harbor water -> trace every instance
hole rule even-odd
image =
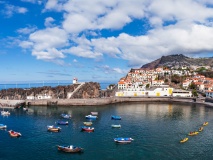
[[[127,103],[123,104],[113,104],[104,106],[60,107],[55,106],[49,107],[45,107],[31,106],[27,112],[22,109],[17,109],[9,110],[11,114],[8,116],[0,116],[0,123],[8,125],[6,130],[0,130],[0,160],[57,160],[61,159],[66,160],[70,159],[77,160],[84,160],[88,159],[95,160],[114,160],[118,159],[127,160],[136,160],[140,159],[149,160],[184,160],[197,159],[208,160],[213,159],[213,108],[195,104],[178,104],[156,103]],[[61,132],[55,133],[47,131],[47,125],[54,125],[57,120],[62,119],[60,116],[62,113],[71,114],[72,118],[68,120],[69,124],[65,126],[61,126]],[[91,112],[98,112],[98,119],[92,121],[95,132],[81,132],[81,127],[84,121],[89,121],[84,117]],[[70,144],[84,148],[84,152],[80,154],[78,153],[65,153],[57,150],[57,145],[68,145]],[[134,139],[130,144],[118,144],[113,141],[117,137],[130,137]],[[189,132],[198,130],[206,120],[210,123],[206,126],[204,126],[204,130],[195,136],[188,136]],[[8,131],[11,130],[21,132],[22,136],[18,138],[13,138],[9,136]],[[111,115],[116,115],[121,116],[122,120],[111,120]],[[111,128],[111,124],[120,124],[122,128]],[[184,143],[180,143],[180,140],[186,137],[190,138]]]

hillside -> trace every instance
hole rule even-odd
[[[146,64],[141,67],[142,68],[153,69],[159,67],[166,67],[173,68],[171,67],[177,68],[185,66],[186,67],[190,67],[188,68],[195,66],[195,67],[204,66],[208,66],[213,67],[213,57],[207,58],[192,58],[185,56],[181,54],[178,54],[174,55],[162,56],[161,58]]]

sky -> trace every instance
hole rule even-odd
[[[75,76],[81,82],[87,81],[100,82],[117,82],[120,78],[125,76],[131,68],[139,68],[143,65],[159,58],[163,56],[175,54],[183,54],[190,57],[213,57],[213,0],[0,0],[0,70],[0,83],[40,81],[61,81],[65,80],[72,81]]]

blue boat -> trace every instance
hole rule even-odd
[[[85,115],[86,119],[97,119],[99,117],[91,115],[87,115],[86,117]]]
[[[6,129],[7,127],[7,125],[1,124],[0,125],[0,129]]]
[[[61,118],[62,117],[66,119],[70,119],[71,117],[71,115],[69,114],[61,114]]]
[[[111,119],[116,120],[121,120],[121,117],[119,116],[111,116]]]
[[[130,143],[135,139],[129,138],[131,137],[127,138],[120,137],[118,138],[114,138],[114,141],[117,143]]]
[[[68,125],[68,121],[62,121],[60,120],[56,122],[58,125]]]

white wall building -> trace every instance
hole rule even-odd
[[[206,91],[206,97],[209,98],[213,98],[213,91]]]
[[[191,91],[181,90],[173,90],[172,96],[175,97],[192,97],[192,92]]]

